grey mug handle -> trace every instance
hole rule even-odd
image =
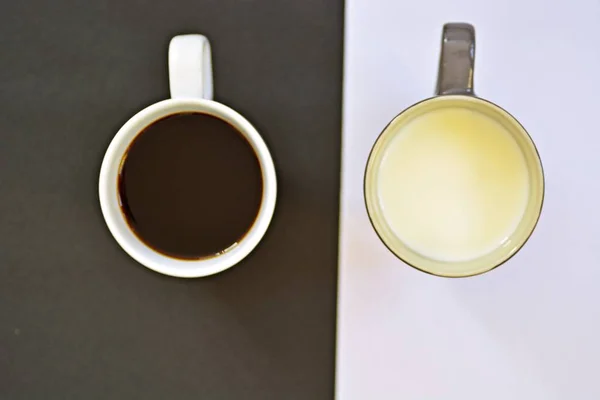
[[[473,83],[475,48],[475,32],[474,28],[471,24],[463,23],[446,23],[443,28],[442,40],[436,92],[437,95],[457,94],[464,95],[474,95]]]

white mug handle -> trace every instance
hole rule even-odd
[[[213,85],[211,53],[210,43],[205,36],[197,34],[187,34],[173,37],[170,42],[168,55],[170,91],[172,98],[191,98],[213,100]]]

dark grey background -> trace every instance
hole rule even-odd
[[[343,0],[179,0],[173,1],[139,0],[117,1],[35,0],[0,2],[0,399],[329,399],[333,397],[342,58]],[[178,33],[204,33],[213,41],[216,99],[235,108],[255,124],[270,147],[277,166],[280,189],[275,217],[263,242],[250,257],[231,270],[209,279],[181,280],[165,277],[140,267],[119,248],[104,225],[97,199],[98,173],[103,154],[116,130],[139,109],[168,96],[166,53],[169,39]]]

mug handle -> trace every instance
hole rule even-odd
[[[446,23],[443,28],[442,40],[436,92],[437,95],[455,94],[464,95],[474,95],[473,83],[475,48],[475,32],[474,28],[471,24],[463,23]]]
[[[213,100],[213,83],[211,53],[211,48],[208,40],[205,36],[197,34],[187,34],[173,37],[170,42],[168,55],[169,73],[170,92],[172,98],[191,98]]]

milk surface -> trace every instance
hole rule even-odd
[[[486,254],[498,247],[513,233],[524,213],[528,199],[529,178],[525,159],[517,143],[508,130],[493,118],[471,109],[455,107],[429,111],[395,128],[394,137],[385,148],[376,179],[377,197],[386,222],[398,238],[415,251],[435,260],[454,262],[470,260]]]

